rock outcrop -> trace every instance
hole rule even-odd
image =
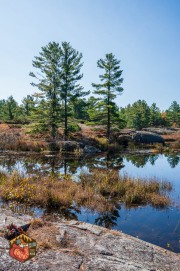
[[[49,236],[43,241],[47,242],[55,236],[56,247],[43,249],[39,246],[37,255],[32,259],[23,264],[13,259],[9,255],[9,247],[8,242],[1,234],[0,241],[0,271],[28,271],[32,270],[37,271],[42,271],[46,270],[55,271],[134,271],[179,271],[180,261],[180,255],[171,252],[151,244],[145,242],[117,231],[109,230],[93,225],[76,221],[60,221],[51,223],[55,230],[55,235],[51,235],[52,230],[49,231]],[[27,222],[30,217],[14,215],[9,210],[0,208],[0,231],[3,231],[5,217],[9,217],[7,223],[13,222],[19,225]],[[41,228],[40,232],[46,231],[49,226],[47,227]],[[33,235],[33,230],[29,233]]]

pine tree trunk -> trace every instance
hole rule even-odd
[[[65,129],[64,130],[65,140],[67,140],[68,133],[67,120],[67,97],[65,97]]]
[[[109,141],[110,135],[110,111],[108,106],[108,116],[107,129],[107,138]]]
[[[108,89],[107,101],[108,109],[108,114],[107,118],[108,116],[107,125],[107,136],[108,142],[109,144],[110,134],[110,106],[109,108],[110,102],[110,86],[109,84]],[[110,70],[109,72],[109,82],[110,80]]]
[[[109,142],[110,136],[110,114],[109,101],[109,94],[108,96],[108,114],[107,127],[107,138]]]
[[[51,95],[52,99],[52,103],[51,107],[52,105],[52,109],[51,124],[51,135],[53,139],[55,138],[56,134],[56,112],[55,114],[56,110],[56,98],[55,89],[53,89],[52,96]]]

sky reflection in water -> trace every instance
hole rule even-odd
[[[76,209],[64,210],[62,214],[70,218],[78,218],[79,220],[116,229],[140,238],[144,240],[174,251],[176,252],[180,252],[180,155],[143,155],[139,154],[133,155],[128,154],[111,158],[103,155],[92,157],[83,157],[77,158],[71,157],[61,158],[58,156],[44,156],[40,155],[28,156],[19,156],[18,159],[16,155],[0,156],[0,168],[10,172],[16,169],[27,174],[51,173],[56,174],[61,173],[72,174],[74,175],[76,182],[81,171],[91,171],[91,169],[95,167],[112,168],[119,170],[119,174],[127,174],[130,176],[148,178],[156,177],[160,180],[166,180],[172,182],[173,186],[173,190],[170,195],[173,200],[173,206],[167,209],[156,209],[149,206],[138,206],[128,209],[123,204],[113,211],[100,213],[95,212],[82,208],[79,210]]]

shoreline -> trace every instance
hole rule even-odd
[[[54,222],[46,222],[41,228],[33,230],[30,226],[29,236],[33,238],[37,235],[38,249],[36,257],[22,264],[11,258],[8,251],[8,241],[1,236],[0,237],[0,255],[1,265],[0,270],[6,271],[25,270],[35,270],[39,271],[44,270],[77,271],[75,270],[86,271],[106,270],[108,271],[121,270],[125,271],[136,270],[148,271],[152,270],[171,271],[178,271],[180,264],[180,255],[136,238],[118,231],[110,230],[97,226],[82,222],[72,220],[68,221],[59,219],[61,220]],[[12,214],[11,210],[0,208],[0,228],[1,234],[4,227],[4,220],[7,216],[7,224],[13,222],[19,226],[28,222],[32,217],[25,215]],[[44,241],[48,243],[49,238],[49,248],[41,246],[39,232],[41,232]]]
[[[47,225],[41,227],[39,232],[44,236],[46,242],[50,241],[51,244],[52,242],[51,238],[56,241],[56,246],[43,249],[39,242],[37,254],[33,259],[22,264],[13,259],[9,256],[8,245],[8,241],[1,236],[0,237],[0,255],[1,263],[0,270],[8,271],[23,270],[49,270],[53,271],[57,270],[68,271],[72,271],[81,270],[79,271],[104,270],[110,271],[119,270],[127,271],[134,270],[145,270],[178,271],[180,263],[180,255],[136,238],[118,231],[110,230],[97,226],[82,222],[72,220],[68,221],[59,219],[61,220],[54,222],[47,222]],[[28,222],[32,217],[24,215],[13,214],[9,209],[3,209],[0,206],[0,230],[2,234],[4,220],[7,215],[7,223],[12,222],[16,223],[18,226]],[[36,230],[30,229],[29,236],[31,237],[38,236],[38,231]],[[47,228],[52,229],[51,234],[48,235]]]

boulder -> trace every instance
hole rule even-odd
[[[128,144],[128,142],[132,141],[132,136],[131,136],[127,134],[121,134],[123,135],[119,135],[117,139],[117,142],[121,145],[127,146]]]
[[[162,143],[163,145],[164,141],[163,137],[155,133],[148,132],[142,131],[137,131],[135,135],[133,137],[133,141],[140,143]]]

